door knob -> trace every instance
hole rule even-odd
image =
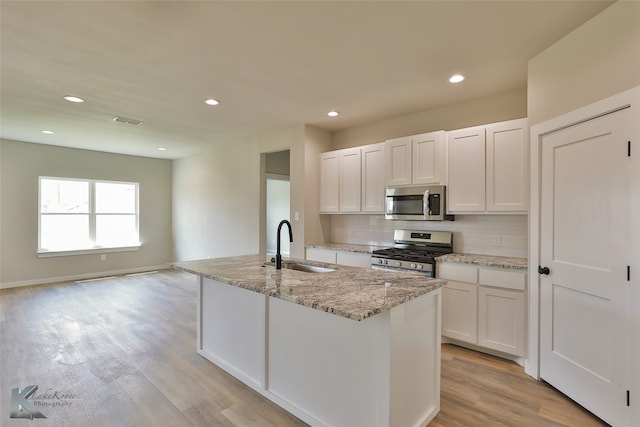
[[[550,269],[548,267],[544,267],[540,266],[538,268],[538,273],[541,274],[548,275],[550,273]]]

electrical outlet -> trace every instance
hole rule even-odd
[[[102,254],[100,257],[101,262],[102,261],[106,261],[106,254]]]

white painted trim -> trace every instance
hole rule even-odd
[[[290,181],[290,176],[288,175],[277,174],[271,173],[265,173],[266,180],[267,179],[282,181]]]
[[[540,365],[539,348],[540,333],[539,328],[539,310],[540,306],[539,299],[540,282],[537,270],[540,258],[540,197],[541,175],[541,141],[543,136],[552,132],[577,124],[630,105],[634,108],[640,107],[640,86],[638,86],[546,121],[531,127],[530,132],[530,159],[531,163],[529,231],[529,263],[528,267],[529,281],[529,306],[528,357],[525,363],[525,373],[539,380]],[[640,319],[636,319],[636,323],[640,323]]]
[[[499,358],[512,361],[521,366],[524,366],[526,362],[525,358],[502,352],[498,350],[495,350],[485,347],[467,342],[450,337],[442,336],[441,344],[449,344],[465,348],[479,352],[488,354]]]
[[[50,251],[46,251],[42,250],[37,252],[37,257],[40,258],[59,257],[92,254],[99,254],[121,252],[125,252],[138,251],[142,245],[133,245],[135,246],[115,247],[100,247],[84,249],[68,250],[64,250],[58,251],[54,250]]]
[[[97,278],[105,276],[114,276],[135,273],[145,272],[155,270],[161,270],[171,268],[169,264],[160,264],[162,265],[149,266],[125,269],[105,271],[75,275],[34,279],[22,281],[8,282],[0,283],[0,289],[4,289],[27,286],[64,282]]]

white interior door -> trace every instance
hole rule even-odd
[[[540,265],[549,268],[549,274],[540,274],[540,376],[545,380],[610,424],[617,426],[628,426],[630,422],[627,403],[630,377],[631,336],[630,292],[627,274],[631,251],[630,226],[630,162],[627,152],[632,120],[629,107],[542,136],[541,216]]]

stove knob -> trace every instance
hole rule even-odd
[[[385,266],[386,265],[388,264],[388,260],[385,259],[384,262]]]
[[[397,261],[397,267],[401,267],[403,265],[402,261]]]
[[[417,269],[421,270],[423,269],[423,265],[421,264],[417,264],[416,267]]]
[[[383,260],[382,259],[378,259],[377,262],[379,264],[383,264]]]
[[[413,269],[417,268],[417,265],[415,263],[411,263],[411,268],[415,268]]]

